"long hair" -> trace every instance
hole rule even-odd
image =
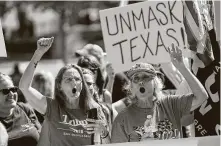
[[[108,123],[109,128],[112,126],[110,125],[112,121],[110,120],[112,120],[111,117],[111,110],[105,105],[104,104],[100,99],[100,95],[98,94],[96,86],[93,86],[94,90],[94,94],[92,95],[93,99],[97,104],[98,102],[98,104],[100,108],[98,110],[98,117],[99,119],[104,121],[104,122]],[[94,73],[90,70],[86,68],[82,68],[82,72],[84,76],[86,74],[92,76],[93,80],[94,78]]]
[[[99,62],[94,58],[91,56],[82,56],[78,61],[77,65],[78,65],[83,68],[86,68],[92,71],[94,74],[97,73],[97,77],[95,82],[98,88],[98,92],[100,95],[103,94],[104,85],[105,81],[103,75],[102,76],[101,66]]]
[[[61,85],[63,74],[64,74],[66,70],[73,68],[77,70],[79,73],[81,77],[82,81],[82,89],[80,93],[79,100],[79,107],[86,113],[89,109],[94,108],[96,108],[96,106],[95,102],[92,97],[87,86],[81,70],[79,66],[73,64],[69,64],[60,69],[57,76],[55,80],[55,100],[57,100],[60,105],[60,106],[64,107],[65,105],[65,96],[66,96],[61,89]]]
[[[159,76],[155,76],[153,80],[154,84],[154,88],[153,97],[154,95],[153,101],[154,105],[152,109],[153,109],[153,114],[150,126],[154,132],[156,132],[157,126],[157,117],[158,115],[157,110],[158,106],[157,108],[158,101],[164,97],[165,96],[162,91],[162,90],[164,86],[162,81]],[[127,92],[128,95],[126,99],[125,104],[127,104],[127,106],[130,106],[136,103],[137,102],[137,98],[134,95],[131,90],[131,80],[130,83],[126,85],[124,89],[128,91]]]

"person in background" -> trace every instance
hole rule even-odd
[[[95,101],[100,105],[104,113],[108,123],[108,131],[110,132],[112,124],[112,118],[111,116],[112,110],[108,108],[107,104],[103,103],[105,102],[100,101],[99,94],[98,95],[98,90],[95,84],[95,79],[94,75],[95,76],[93,72],[91,70],[84,68],[82,68],[82,72],[84,76],[86,82],[88,86],[92,96],[93,96]]]
[[[41,94],[47,97],[53,97],[54,91],[54,79],[53,75],[49,72],[40,72],[35,74],[32,82],[32,87],[39,91]],[[35,112],[37,116],[40,123],[42,124],[44,119],[43,115],[39,113],[39,112],[35,110]]]
[[[21,102],[17,103],[18,97],[18,93],[17,95],[18,88],[14,86],[14,85],[11,78],[7,75],[0,73],[0,122],[3,124],[7,131],[8,135],[8,146],[23,146],[25,141],[25,145],[32,146],[36,146],[39,138],[39,133],[41,129],[41,127],[33,110],[30,106],[26,104]]]
[[[0,122],[0,146],[7,146],[8,144],[8,134],[3,124]]]
[[[37,45],[37,49],[34,54],[20,81],[19,87],[27,99],[30,104],[40,113],[45,115],[45,119],[43,123],[43,127],[47,130],[42,129],[41,137],[38,144],[40,146],[46,145],[61,146],[67,146],[90,145],[92,138],[91,134],[95,133],[100,135],[99,139],[100,143],[104,144],[110,142],[109,133],[107,129],[107,123],[105,120],[105,116],[100,107],[93,99],[90,93],[87,85],[84,78],[80,67],[76,65],[67,65],[60,69],[55,80],[54,98],[49,98],[43,95],[32,87],[31,86],[32,81],[36,67],[41,58],[48,50],[51,46],[54,38],[42,38],[38,40]],[[98,109],[97,110],[98,120],[91,119],[87,118],[87,111],[94,108]]]
[[[113,85],[109,83],[109,79],[108,74],[106,69],[108,62],[107,64],[107,60],[106,58],[107,54],[105,53],[101,47],[95,44],[88,44],[83,47],[83,48],[76,51],[75,54],[76,57],[88,56],[92,56],[95,57],[96,60],[100,65],[101,74],[104,80],[104,88],[108,90],[111,94],[112,90],[112,87]]]
[[[101,66],[101,70],[102,76],[104,80],[104,88],[108,90],[111,94],[112,100],[113,103],[125,97],[125,92],[123,88],[124,86],[127,82],[127,78],[126,78],[124,73],[115,73],[112,66],[107,60],[107,55],[100,46],[93,44],[88,44],[83,47],[83,48],[76,51],[75,55],[76,57],[87,56],[94,56]]]
[[[17,61],[14,65],[12,73],[10,74],[10,78],[11,77],[13,82],[15,86],[18,86],[20,79],[22,75],[22,74],[19,68],[19,64]],[[18,90],[18,102],[21,102],[26,103],[27,102],[24,96],[21,92],[22,91]]]
[[[94,75],[95,83],[96,87],[98,92],[97,92],[99,96],[97,97],[100,97],[96,100],[99,102],[103,102],[110,105],[111,103],[112,105],[112,100],[110,92],[104,87],[105,81],[102,75],[102,71],[101,66],[100,64],[94,56],[82,56],[78,61],[77,65],[81,66],[80,67],[88,69],[92,71]]]
[[[172,44],[172,49],[169,48],[169,51],[173,65],[177,68],[187,81],[192,90],[193,94],[181,95],[169,95],[165,96],[162,92],[163,85],[156,73],[156,71],[153,66],[147,63],[141,63],[137,64],[130,69],[127,73],[127,75],[130,81],[130,91],[128,95],[134,101],[131,105],[124,110],[119,113],[115,119],[112,128],[112,132],[111,143],[130,142],[135,141],[139,141],[147,139],[163,139],[178,138],[183,137],[182,132],[182,126],[181,121],[182,117],[188,114],[192,111],[199,107],[208,97],[207,93],[202,85],[194,75],[188,69],[184,64],[181,50]]]

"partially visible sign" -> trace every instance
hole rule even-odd
[[[7,57],[6,49],[5,44],[3,33],[2,29],[1,20],[0,18],[0,57]]]
[[[215,24],[216,36],[216,40],[220,42],[220,7],[221,9],[220,5],[221,5],[220,1],[214,1],[215,15]]]

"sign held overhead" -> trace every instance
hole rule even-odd
[[[168,47],[173,43],[181,48],[184,48],[186,40],[185,29],[183,23],[183,6],[181,1],[148,1],[134,4],[123,7],[119,7],[100,11],[100,17],[105,47],[107,51],[108,59],[113,65],[113,66],[117,72],[124,71],[128,69],[137,62],[147,62],[156,64],[166,62],[170,62],[170,57],[168,53]]]

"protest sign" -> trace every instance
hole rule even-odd
[[[5,43],[2,29],[1,20],[0,18],[0,57],[7,57],[5,46]]]
[[[156,64],[166,62],[170,62],[170,58],[168,52],[168,47],[173,43],[183,49],[186,44],[186,38],[185,31],[183,23],[183,6],[181,1],[149,1],[147,2],[142,2],[130,5],[123,7],[119,7],[100,11],[100,18],[102,27],[102,31],[105,45],[105,50],[107,50],[108,60],[112,63],[114,68],[117,72],[124,71],[128,69],[137,62],[147,62]]]
[[[215,11],[214,9],[215,17],[215,24],[216,36],[216,40],[220,42],[220,5],[221,5],[220,1],[214,1],[214,7]]]

